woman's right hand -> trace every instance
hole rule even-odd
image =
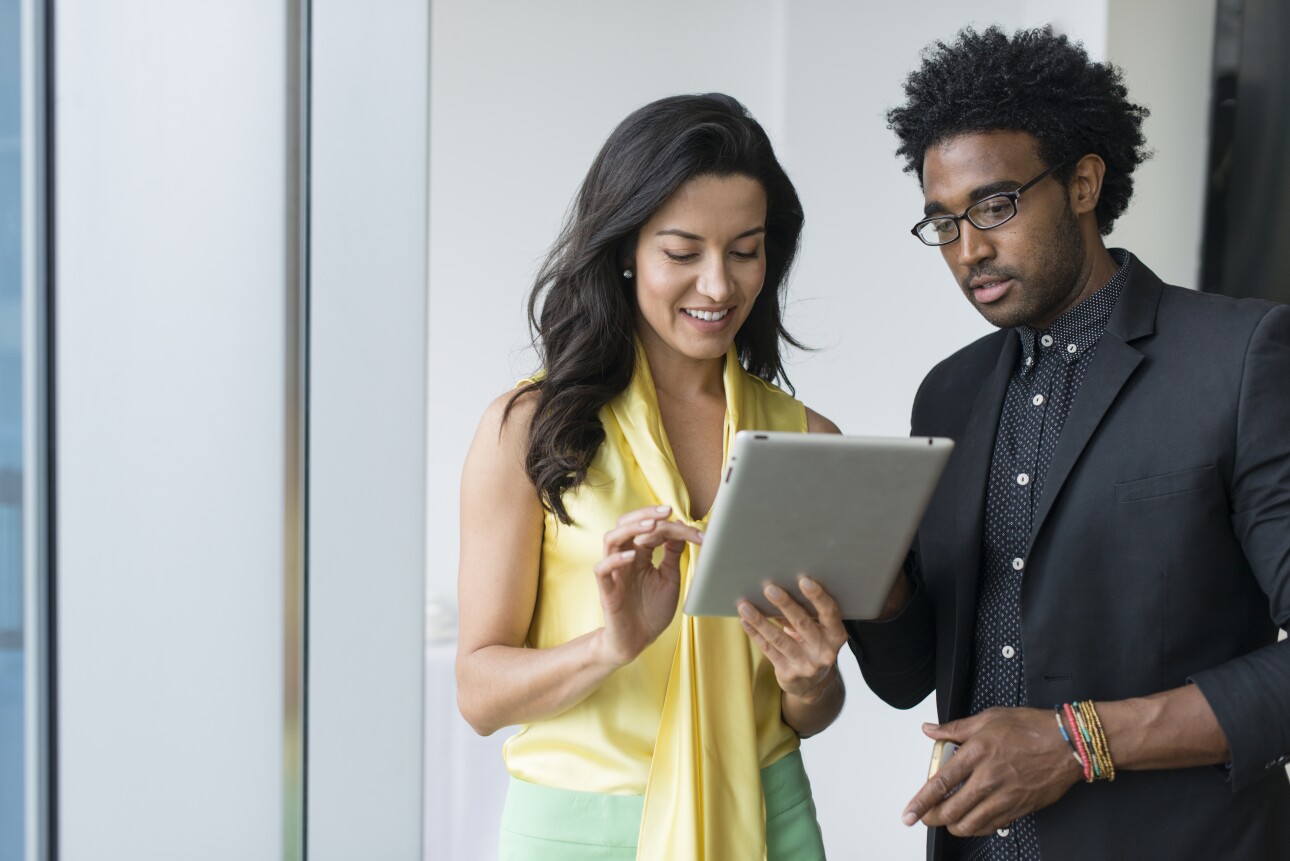
[[[669,519],[670,506],[658,506],[635,510],[620,517],[616,527],[604,535],[604,557],[595,566],[605,624],[600,635],[606,659],[616,666],[622,666],[634,659],[664,631],[676,614],[679,597],[680,575],[679,560],[687,542],[701,544],[704,534],[697,529]],[[657,567],[652,562],[655,549],[664,546],[664,551]]]

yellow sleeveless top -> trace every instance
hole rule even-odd
[[[520,780],[561,789],[646,796],[637,859],[759,859],[765,856],[765,827],[759,770],[800,747],[799,737],[781,719],[781,693],[771,664],[753,645],[735,618],[690,617],[679,611],[669,627],[632,662],[616,671],[589,697],[559,715],[523,726],[503,747],[509,773]],[[603,536],[622,514],[645,506],[671,505],[674,517],[704,528],[707,520],[688,520],[692,508],[664,430],[652,378],[640,345],[630,387],[599,412],[606,437],[592,461],[586,481],[563,499],[574,522],[568,526],[546,514],[537,598],[526,646],[551,648],[604,625],[593,567],[603,556]],[[805,406],[777,388],[744,371],[733,348],[726,355],[724,375],[726,402],[723,463],[736,430],[806,431]],[[690,545],[681,559],[683,602],[695,564],[696,548]]]

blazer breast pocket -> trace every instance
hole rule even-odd
[[[1215,485],[1218,481],[1217,468],[1212,465],[1181,470],[1115,484],[1117,503],[1129,503],[1190,492]]]

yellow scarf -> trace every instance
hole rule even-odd
[[[735,618],[691,617],[683,613],[647,784],[637,854],[638,861],[723,861],[727,859],[763,859],[767,851],[754,696],[755,649]],[[690,521],[691,506],[663,426],[656,392],[643,350],[638,343],[636,368],[630,387],[609,405],[649,486],[661,504],[670,505],[676,519],[704,529],[707,517]],[[724,382],[727,408],[724,429],[723,464],[734,434],[741,429],[804,431],[802,407],[785,396],[766,398],[770,388],[744,371],[732,346],[725,359]],[[681,558],[681,596],[687,592],[698,553],[690,545]]]

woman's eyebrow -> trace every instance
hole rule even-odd
[[[654,235],[658,236],[669,235],[691,240],[701,241],[703,237],[693,233],[676,228],[668,228],[659,231]],[[745,231],[733,238],[740,239],[766,232],[764,226],[758,226]]]

